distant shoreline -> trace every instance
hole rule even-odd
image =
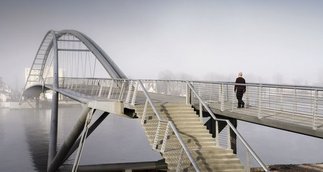
[[[296,172],[294,171],[301,172],[318,171],[323,171],[323,163],[310,164],[306,163],[307,164],[289,164],[269,165],[269,170],[275,172]],[[251,171],[253,172],[262,171],[262,168],[252,168]]]

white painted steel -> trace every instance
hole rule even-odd
[[[212,111],[210,109],[201,98],[197,93],[194,88],[192,84],[188,82],[187,83],[191,90],[195,95],[199,101],[203,104],[204,108],[207,110],[211,117],[215,120],[216,124],[216,145],[219,146],[219,138],[218,123],[219,121],[226,122],[226,123],[237,136],[238,139],[242,142],[244,147],[246,148],[248,152],[250,152],[253,157],[257,162],[265,171],[269,171],[265,165],[260,159],[241,135],[235,128],[231,123],[229,120],[224,120],[216,118]]]
[[[296,86],[284,85],[258,84],[246,84],[247,90],[243,98],[246,103],[246,108],[240,109],[236,108],[236,97],[233,90],[235,83],[227,82],[211,82],[191,81],[192,87],[196,90],[193,95],[191,88],[189,92],[185,81],[153,80],[141,80],[143,86],[136,89],[137,80],[115,80],[115,87],[103,86],[102,87],[102,92],[110,92],[107,90],[112,88],[111,99],[118,99],[125,103],[132,104],[136,102],[137,94],[142,94],[144,89],[150,94],[156,94],[175,97],[183,97],[186,103],[190,102],[194,105],[201,106],[197,94],[204,102],[202,109],[208,107],[224,111],[236,112],[242,115],[244,114],[261,118],[269,118],[301,125],[308,125],[315,130],[319,127],[323,127],[323,88],[319,87]],[[92,80],[100,81],[101,84],[113,79],[77,78],[61,78],[64,84],[59,87],[67,89],[75,89],[79,91],[80,96],[97,99],[103,98],[95,96],[92,92],[86,91],[87,87],[98,91],[100,88],[97,83]],[[50,85],[52,82],[52,78],[45,78],[45,85]],[[130,89],[122,91],[125,86],[129,86]],[[121,93],[127,95],[126,97],[121,96]],[[301,119],[307,119],[306,123]]]

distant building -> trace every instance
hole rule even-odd
[[[1,77],[0,78],[0,102],[5,102],[10,99],[11,99],[11,95],[12,91],[7,84],[3,81]]]
[[[42,76],[46,79],[47,78],[52,78],[54,74],[54,72],[53,67],[50,67],[49,70],[44,70],[44,72]],[[25,82],[26,82],[30,73],[30,68],[25,68]],[[64,77],[64,74],[63,69],[60,68],[59,71],[59,75],[60,77]],[[33,75],[35,76],[30,76],[30,78],[28,79],[34,80],[38,80],[38,76],[37,76]]]
[[[53,67],[48,68],[50,69],[47,68],[47,70],[44,70],[44,72],[42,76],[43,76],[45,81],[49,78],[53,78],[54,72]],[[52,91],[48,91],[42,95],[41,96],[40,98],[43,99],[51,99],[52,97]],[[28,77],[30,73],[30,68],[25,68],[25,82],[27,82]],[[59,68],[59,77],[64,77],[64,73],[62,68]],[[30,80],[38,80],[38,76],[34,75],[29,77]],[[61,94],[59,98],[61,101],[63,98],[63,97]]]

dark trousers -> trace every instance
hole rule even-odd
[[[238,108],[244,108],[245,103],[244,102],[242,99],[243,97],[244,92],[237,91],[236,96],[238,100]]]

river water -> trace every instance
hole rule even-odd
[[[50,109],[18,109],[14,110],[4,109],[0,109],[0,171],[10,172],[23,171],[46,171],[47,152],[50,117]],[[87,140],[84,149],[81,160],[81,164],[95,164],[125,162],[147,161],[158,160],[162,158],[159,154],[151,149],[138,119],[129,119],[111,114],[105,120]],[[238,129],[243,136],[263,161],[267,164],[285,164],[308,163],[323,163],[323,140],[279,130],[260,126],[244,122],[238,122]],[[68,107],[59,107],[59,137],[58,141],[60,145],[71,130],[81,111],[81,106],[75,105]],[[67,163],[72,164],[74,159],[69,159]],[[98,119],[98,114],[93,116]]]

